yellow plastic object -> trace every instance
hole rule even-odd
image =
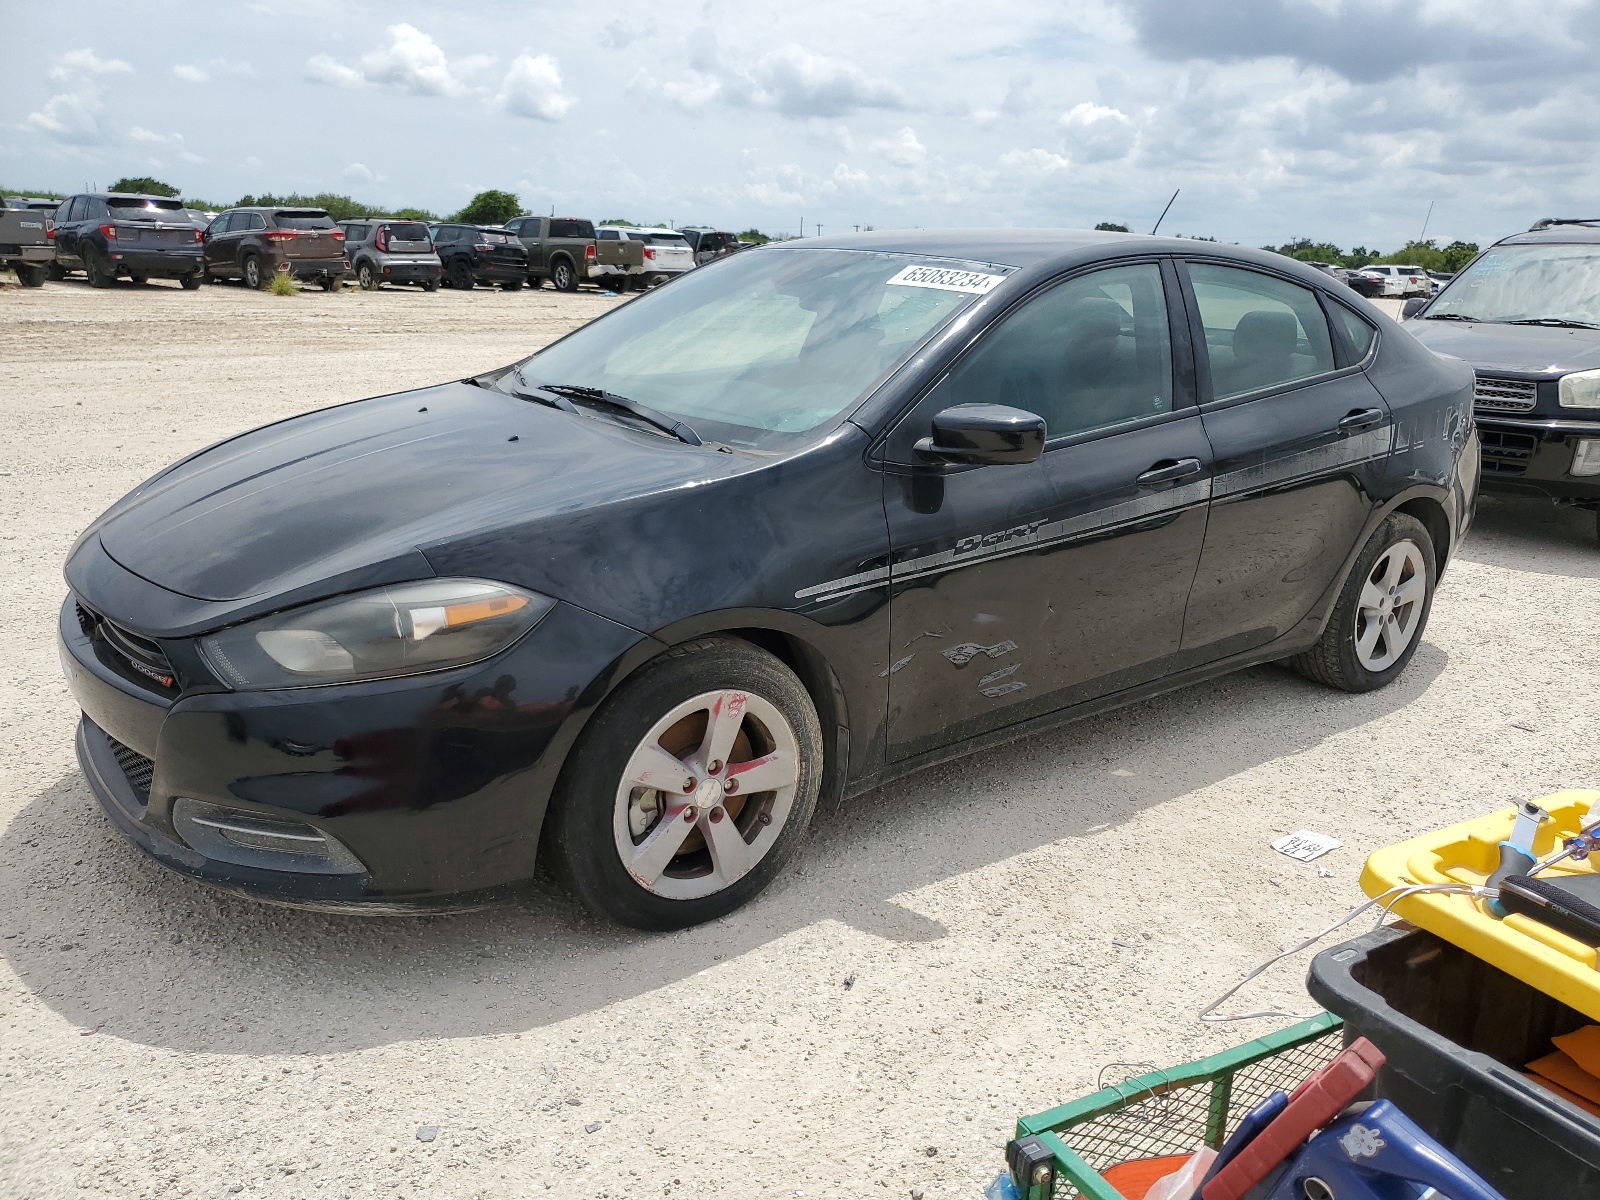
[[[1499,920],[1487,914],[1482,901],[1466,895],[1418,894],[1397,901],[1392,910],[1398,916],[1441,937],[1600,1022],[1600,978],[1595,949],[1518,913]],[[1499,843],[1510,836],[1516,809],[1508,809],[1432,832],[1372,853],[1361,875],[1362,890],[1374,897],[1396,886],[1413,883],[1483,883],[1499,864]],[[1563,790],[1536,801],[1554,818],[1540,826],[1534,845],[1535,857],[1542,858],[1559,849],[1563,840],[1577,833],[1591,806],[1600,801],[1600,790]],[[1548,869],[1547,875],[1594,873],[1595,859],[1577,863],[1568,859]]]

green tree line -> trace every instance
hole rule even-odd
[[[1262,248],[1302,261],[1326,263],[1352,269],[1376,263],[1420,266],[1425,270],[1452,273],[1460,270],[1480,251],[1477,244],[1458,240],[1440,248],[1436,239],[1409,241],[1398,250],[1387,254],[1358,245],[1347,253],[1332,243],[1319,242],[1303,237],[1279,246],[1268,245]]]

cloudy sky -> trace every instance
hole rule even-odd
[[[1389,249],[1418,234],[1432,201],[1430,235],[1488,241],[1544,215],[1600,215],[1600,0],[1120,0],[743,3],[340,3],[336,0],[36,2],[0,0],[0,185],[66,190],[128,174],[153,174],[216,202],[259,191],[340,191],[375,202],[451,211],[488,186],[516,191],[530,210],[794,232],[799,227],[1003,225],[1080,226],[1113,219],[1147,232],[1175,187],[1182,191],[1163,229],[1261,245],[1301,235]]]

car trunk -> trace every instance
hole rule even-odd
[[[266,235],[275,244],[286,260],[322,260],[343,258],[345,250],[344,234],[326,213],[320,210],[279,210],[273,214],[272,227]]]

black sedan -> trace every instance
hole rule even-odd
[[[1107,233],[952,231],[864,235],[767,247],[721,260],[616,309],[516,365],[478,377],[314,412],[237,436],[177,463],[110,508],[72,548],[59,628],[63,662],[82,710],[78,758],[113,822],[159,860],[196,878],[277,899],[324,906],[460,904],[532,875],[539,851],[591,906],[638,927],[678,927],[728,912],[761,889],[797,847],[814,809],[940,760],[1254,663],[1283,659],[1333,687],[1363,692],[1394,680],[1417,649],[1439,575],[1470,523],[1478,472],[1470,369],[1434,354],[1326,275],[1269,252]]]

